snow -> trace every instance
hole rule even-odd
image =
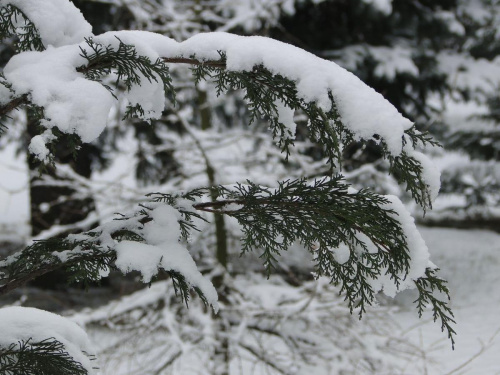
[[[350,254],[351,254],[350,250],[348,246],[342,243],[338,248],[332,249],[331,250],[335,259],[339,264],[343,264],[347,262],[350,258]]]
[[[148,283],[158,272],[160,267],[166,270],[176,271],[183,275],[188,283],[192,286],[198,287],[206,297],[207,301],[216,311],[218,310],[217,293],[211,282],[204,277],[199,271],[187,248],[178,241],[181,234],[179,221],[179,212],[170,206],[162,205],[153,210],[151,214],[153,221],[144,224],[144,233],[147,244],[130,241],[121,241],[115,248],[117,256],[115,264],[124,274],[133,270],[141,272],[143,282]]]
[[[496,83],[498,83],[498,77],[500,77],[500,56],[490,61],[482,58],[477,59],[467,56],[449,51],[442,51],[437,55],[438,69],[447,75],[448,82],[452,88],[465,91],[476,91],[478,94],[494,92]]]
[[[67,0],[0,0],[0,6],[3,7],[10,4],[20,9],[35,25],[38,30],[43,43],[45,47],[53,46],[58,47],[83,42],[84,38],[92,36],[92,27],[84,18],[81,12],[77,9],[73,3]]]
[[[428,191],[430,196],[431,202],[434,202],[438,196],[441,187],[440,172],[439,170],[432,160],[426,155],[420,152],[409,149],[408,153],[419,162],[422,168],[422,178],[428,187]]]
[[[401,279],[398,287],[389,275],[382,271],[380,276],[369,281],[374,290],[378,291],[382,290],[387,296],[394,297],[397,293],[406,289],[411,289],[415,288],[415,280],[425,275],[425,270],[430,264],[429,260],[430,254],[426,245],[414,222],[413,218],[397,196],[384,196],[391,202],[384,206],[384,208],[395,211],[394,218],[398,220],[404,233],[405,233],[407,242],[410,259],[410,264],[408,272],[406,275],[402,273],[399,275]]]
[[[369,4],[382,13],[386,15],[390,15],[392,12],[392,0],[361,0],[364,2],[368,4]]]
[[[69,355],[82,364],[89,374],[94,374],[93,365],[88,356],[95,353],[92,345],[85,331],[75,323],[61,316],[45,311],[33,308],[25,307],[14,306],[10,307],[5,307],[0,309],[0,347],[8,347],[10,344],[30,340],[34,343],[53,338],[62,343]]]
[[[11,99],[11,92],[5,85],[1,84],[2,81],[0,81],[0,106],[1,105],[7,104]]]
[[[11,237],[14,242],[23,241],[29,232],[28,224],[29,218],[28,174],[27,167],[25,160],[25,154],[18,154],[17,146],[13,143],[6,145],[2,144],[5,138],[5,136],[0,139],[0,177],[0,240],[6,237]]]
[[[456,132],[464,131],[471,132],[493,132],[496,130],[497,126],[494,121],[483,118],[481,118],[489,113],[488,107],[484,105],[481,105],[473,101],[465,102],[447,100],[445,106],[442,116],[443,121],[447,124],[453,124],[451,131]]]
[[[391,47],[379,46],[374,46],[361,44],[347,46],[338,51],[330,51],[326,53],[330,56],[343,67],[350,70],[357,70],[359,65],[368,57],[373,58],[377,63],[373,73],[378,77],[382,77],[390,81],[395,81],[397,74],[406,74],[418,76],[419,70],[413,60],[413,55],[414,51],[406,46],[402,45],[396,45]]]
[[[86,60],[80,56],[80,50],[77,45],[71,45],[58,48],[50,48],[41,52],[26,52],[13,56],[4,69],[4,74],[17,95],[29,94],[33,103],[44,108],[45,119],[41,124],[48,129],[56,127],[61,131],[70,134],[77,134],[85,142],[91,142],[100,135],[106,125],[110,110],[114,103],[114,99],[107,89],[99,83],[85,79],[75,68],[85,64]],[[35,150],[39,150],[40,146],[34,145]]]
[[[359,139],[372,139],[374,134],[379,134],[387,144],[390,152],[397,155],[401,152],[403,131],[412,126],[412,122],[401,115],[394,106],[352,74],[331,61],[324,60],[294,46],[268,38],[256,36],[246,37],[220,32],[198,34],[180,43],[157,34],[140,31],[108,32],[96,38],[97,42],[115,44],[117,38],[125,43],[134,45],[140,53],[153,59],[159,56],[167,58],[183,57],[188,58],[195,57],[202,60],[220,60],[220,52],[225,52],[227,69],[231,71],[248,71],[261,64],[275,74],[279,74],[297,83],[298,96],[309,102],[316,102],[323,110],[328,111],[331,106],[327,91],[333,92],[339,112],[344,123]],[[292,121],[287,121],[293,130]]]
[[[440,19],[445,22],[450,32],[460,36],[464,36],[465,34],[465,27],[457,20],[456,15],[449,11],[440,11],[435,13],[438,19]]]
[[[296,129],[296,124],[294,121],[294,111],[290,108],[285,105],[281,100],[275,102],[277,110],[278,118],[280,123],[281,123],[285,126],[286,132],[284,136],[285,139],[295,139]]]
[[[411,306],[415,296],[408,290],[397,297],[398,301],[411,310],[398,313],[394,317],[404,333],[404,337],[408,338],[414,343],[416,348],[406,363],[405,374],[420,374],[425,373],[429,375],[454,374],[470,375],[483,374],[496,374],[500,372],[500,365],[498,361],[498,354],[500,350],[499,320],[500,312],[500,290],[496,287],[500,281],[498,270],[500,266],[500,236],[492,232],[481,230],[464,230],[437,228],[419,228],[433,254],[433,260],[442,265],[439,275],[447,280],[450,289],[452,306],[457,322],[455,328],[457,332],[455,351],[451,350],[449,343],[429,314],[419,321],[415,316],[414,306]]]
[[[177,56],[190,57],[194,55],[198,58],[205,59],[219,59],[219,51],[223,51],[227,58],[227,69],[235,71],[249,71],[256,65],[263,65],[275,74],[279,74],[297,83],[298,95],[307,102],[316,102],[325,111],[330,110],[330,103],[327,92],[331,90],[344,124],[360,139],[371,139],[374,134],[379,134],[387,144],[390,152],[397,155],[401,152],[402,146],[401,139],[404,131],[412,126],[412,122],[404,117],[388,102],[378,93],[366,85],[354,75],[332,62],[324,60],[294,46],[264,37],[244,37],[223,33],[201,33],[179,44]]]
[[[371,46],[367,47],[368,53],[374,57],[378,63],[374,72],[376,76],[385,77],[392,81],[396,78],[396,74],[408,74],[414,76],[419,76],[419,70],[412,58],[413,50],[399,46],[391,47],[382,47],[384,46],[376,47]]]
[[[418,374],[439,375],[451,373],[464,375],[495,374],[499,372],[498,353],[500,349],[500,335],[495,335],[500,326],[500,292],[497,286],[500,281],[498,270],[500,266],[500,236],[492,232],[477,230],[463,230],[419,227],[419,229],[432,251],[434,260],[443,265],[440,276],[448,280],[452,296],[452,306],[457,319],[457,343],[454,351],[437,324],[426,314],[421,320],[416,316],[414,291],[405,291],[396,297],[398,309],[384,304],[372,309],[359,322],[356,316],[347,321],[348,310],[342,311],[342,298],[336,298],[334,291],[321,297],[323,288],[330,287],[325,279],[318,280],[314,289],[308,284],[298,288],[291,287],[274,275],[268,280],[261,276],[248,273],[229,282],[232,287],[244,294],[245,298],[238,299],[238,307],[231,311],[231,317],[243,319],[239,325],[232,326],[230,343],[251,340],[248,329],[254,321],[264,323],[273,316],[277,316],[277,325],[271,326],[286,335],[296,335],[313,341],[317,347],[316,354],[330,354],[331,362],[316,361],[310,368],[299,358],[298,374],[326,374],[339,373],[339,367],[358,374]],[[145,372],[168,353],[172,354],[171,348],[182,348],[178,373],[205,373],[210,359],[202,354],[211,353],[215,333],[208,317],[196,307],[195,299],[189,309],[170,302],[168,281],[153,283],[152,288],[132,294],[96,310],[88,310],[73,316],[72,320],[86,325],[99,348],[102,374],[120,375],[137,373],[138,368]],[[158,301],[165,301],[167,307],[158,314],[159,320],[151,322],[148,314],[139,314],[141,318],[138,331],[122,331],[121,321],[135,310],[150,312],[163,305]],[[267,350],[283,359],[286,353],[280,343],[266,337],[261,343]],[[365,354],[378,360],[376,370],[363,371],[362,361]],[[234,369],[235,373],[265,373],[265,369],[251,367],[245,372],[239,367]],[[394,344],[386,353],[376,346],[385,340]],[[382,362],[397,366],[391,370],[383,371]],[[175,320],[175,314],[180,312],[187,320]],[[98,321],[105,322],[98,330],[91,324]],[[378,336],[370,335],[370,327],[379,331]],[[347,356],[355,356],[353,363],[344,362]],[[337,306],[333,311],[325,310],[327,306]],[[158,358],[152,354],[159,346]],[[318,332],[317,323],[327,339]],[[114,332],[104,327],[116,327]],[[235,366],[241,360],[236,355]],[[363,343],[360,348],[355,347],[358,342]],[[463,365],[460,371],[451,372]],[[343,332],[340,327],[349,328]]]

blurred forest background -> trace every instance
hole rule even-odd
[[[457,351],[453,354],[437,325],[419,323],[414,311],[408,314],[412,293],[391,301],[385,299],[361,321],[351,316],[334,286],[312,280],[309,258],[298,246],[282,256],[281,268],[267,281],[258,258],[240,257],[239,230],[236,222],[218,217],[192,239],[190,250],[205,274],[226,279],[219,291],[224,307],[216,318],[194,297],[188,309],[179,303],[170,284],[160,280],[144,291],[134,275],[124,279],[110,276],[102,286],[85,291],[76,284],[68,289],[64,273],[48,275],[0,300],[0,304],[22,304],[67,314],[88,327],[101,352],[99,365],[105,374],[438,374],[451,373],[489,374],[500,373],[500,366],[487,356],[488,349],[500,350],[495,334],[500,325],[494,317],[500,315],[500,296],[493,286],[499,281],[500,233],[500,0],[73,0],[98,34],[109,30],[134,29],[153,31],[181,41],[201,32],[216,31],[271,37],[297,46],[348,69],[381,94],[423,130],[428,130],[444,147],[432,149],[432,158],[443,174],[441,192],[432,211],[424,215],[388,172],[388,166],[376,144],[345,144],[343,173],[353,186],[399,196],[418,220],[435,262],[450,280],[458,321]],[[171,71],[178,94],[176,106],[168,100],[162,119],[148,123],[133,119],[124,121],[125,100],[119,97],[111,118],[112,124],[96,142],[82,146],[76,157],[65,150],[63,141],[55,151],[56,167],[40,175],[37,163],[26,155],[27,145],[36,128],[30,113],[18,111],[7,121],[8,129],[0,139],[0,253],[9,253],[34,240],[85,230],[131,207],[152,191],[170,192],[249,179],[269,187],[281,179],[322,176],[328,168],[323,149],[307,140],[303,117],[297,115],[298,135],[288,162],[271,139],[265,119],[256,119],[251,125],[242,93],[237,91],[218,98],[214,86],[194,83],[188,67],[172,66]],[[8,42],[0,47],[0,64],[4,65],[14,52]]]

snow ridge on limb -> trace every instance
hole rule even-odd
[[[191,288],[202,298],[205,303],[212,306],[214,311],[218,311],[217,294],[211,282],[202,276],[187,249],[179,240],[186,234],[185,227],[193,227],[192,217],[198,215],[177,210],[169,206],[153,202],[149,207],[145,206],[133,214],[121,217],[87,232],[69,236],[64,239],[55,238],[36,242],[32,245],[0,262],[0,295],[8,292],[39,276],[58,268],[64,268],[68,271],[71,281],[84,283],[97,282],[103,277],[107,276],[111,268],[118,269],[124,273],[135,271],[140,272],[143,282],[148,283],[162,270],[171,278],[174,286],[183,301],[188,304]]]

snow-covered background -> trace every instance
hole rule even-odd
[[[380,295],[379,306],[371,308],[360,322],[350,314],[337,289],[323,280],[311,281],[312,262],[300,247],[291,249],[269,281],[262,275],[261,261],[253,256],[238,258],[240,229],[233,220],[226,220],[232,276],[226,279],[232,301],[221,301],[219,319],[194,296],[188,309],[175,298],[172,285],[164,281],[153,283],[150,289],[138,290],[139,278],[132,276],[82,296],[81,291],[46,291],[28,285],[0,304],[35,305],[58,311],[86,328],[96,349],[102,374],[214,374],[221,342],[229,347],[231,374],[305,373],[400,374],[500,374],[500,271],[500,234],[500,182],[497,97],[500,77],[499,1],[413,2],[408,6],[392,0],[327,1],[255,0],[224,0],[207,3],[205,8],[184,1],[150,2],[127,0],[77,1],[93,18],[100,31],[123,28],[158,32],[173,39],[142,33],[107,33],[95,39],[116,44],[115,34],[150,56],[189,57],[197,50],[199,58],[218,59],[218,47],[227,53],[228,68],[238,70],[262,63],[298,82],[300,96],[327,105],[327,88],[338,88],[339,110],[357,138],[369,138],[376,131],[386,139],[390,153],[399,154],[402,131],[411,125],[398,111],[433,133],[446,147],[427,151],[442,176],[442,192],[426,217],[388,173],[387,166],[370,147],[346,149],[346,177],[357,188],[368,186],[380,193],[398,195],[422,225],[418,227],[442,276],[449,283],[457,333],[455,350],[429,314],[417,318],[414,291],[405,291],[393,299]],[[39,180],[26,164],[25,114],[17,112],[0,141],[0,254],[30,242],[30,177],[45,188],[66,181],[78,199],[90,197],[96,208],[80,222],[65,224],[55,221],[33,238],[47,238],[108,220],[115,212],[129,209],[148,192],[184,190],[213,183],[229,184],[247,179],[269,186],[282,179],[325,174],[325,155],[300,133],[303,114],[278,111],[297,143],[287,163],[270,137],[265,121],[247,127],[245,103],[240,92],[216,98],[214,85],[193,84],[187,68],[172,67],[173,84],[179,87],[177,108],[167,99],[167,111],[163,114],[163,87],[158,81],[119,96],[117,104],[99,84],[89,87],[88,102],[60,107],[55,97],[78,97],[83,93],[69,85],[81,77],[73,69],[82,63],[77,44],[91,31],[81,19],[47,22],[47,14],[31,13],[34,21],[42,22],[42,40],[55,47],[71,43],[67,49],[28,54],[11,61],[6,72],[19,94],[26,92],[26,82],[36,83],[36,103],[47,107],[52,120],[43,124],[48,130],[55,125],[90,141],[108,127],[92,145],[101,150],[101,164],[94,161],[91,176],[81,176],[67,163],[58,164],[58,174]],[[214,276],[220,271],[213,267],[214,229],[208,224],[193,236],[190,251],[205,275]],[[243,39],[225,34],[206,34],[188,39],[203,31],[272,35],[335,62],[351,71],[395,104],[397,111],[346,71],[291,46],[256,37]],[[166,267],[172,265],[162,257],[162,243],[179,234],[155,228],[156,223],[148,224],[150,239],[156,244],[142,248]],[[126,102],[142,104],[149,116],[161,118],[146,127],[140,122],[120,122]],[[146,258],[142,268],[133,261],[126,243],[121,243],[118,265],[124,272],[139,268],[146,283],[158,269],[151,270]],[[43,160],[48,154],[49,132],[31,139],[31,151]],[[203,279],[179,244],[177,264],[188,264],[193,284]],[[51,207],[46,201],[33,208],[46,214]],[[206,289],[213,307],[217,306],[213,290]],[[92,126],[74,128],[83,117]],[[62,24],[66,30],[64,39],[56,39]],[[53,81],[66,68],[65,81]],[[89,343],[82,338],[79,350],[87,350]],[[211,107],[208,124],[202,110]],[[64,329],[77,331],[77,326],[60,324]],[[67,4],[66,0],[52,0],[51,4]],[[17,310],[4,310],[10,319]],[[213,177],[206,172],[209,164],[214,169]],[[100,107],[100,113],[85,110]],[[90,11],[97,4],[105,8]],[[25,5],[38,3],[18,0]]]

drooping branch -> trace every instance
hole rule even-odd
[[[4,281],[4,284],[0,286],[0,296],[8,293],[45,274],[63,268],[69,268],[84,263],[88,266],[90,263],[95,264],[97,270],[105,265],[110,265],[114,258],[114,254],[108,251],[94,249],[93,253],[81,252],[64,261],[62,261],[52,254],[45,254],[41,251],[36,255],[37,250],[41,250],[49,245],[54,245],[53,250],[58,251],[68,248],[68,241],[53,239],[52,240],[38,241],[21,252],[19,259],[32,250],[35,252],[32,256],[28,255],[25,262],[21,263],[16,269],[9,270],[9,265],[6,266],[7,271],[6,275],[0,277],[0,282]],[[86,245],[82,242],[80,245],[74,242],[73,247]],[[47,261],[50,255],[51,261]]]

